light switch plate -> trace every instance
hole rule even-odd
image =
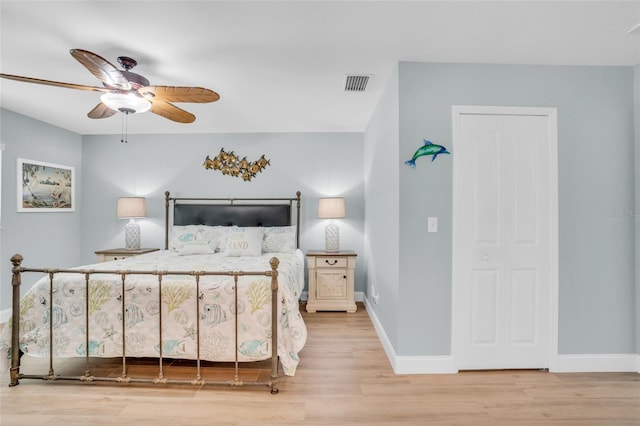
[[[438,230],[438,218],[436,217],[428,217],[428,232],[437,232]]]

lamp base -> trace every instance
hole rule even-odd
[[[140,249],[141,246],[140,241],[140,228],[138,224],[133,219],[129,219],[131,220],[126,224],[125,229],[125,248],[129,250]]]
[[[339,244],[339,229],[337,225],[331,223],[326,226],[325,231],[325,251],[330,252],[336,252],[340,251]]]

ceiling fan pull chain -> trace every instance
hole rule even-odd
[[[127,137],[128,127],[128,112],[124,111],[126,112],[123,112],[122,124],[122,128],[121,132],[122,134],[121,139],[121,143],[128,143]]]

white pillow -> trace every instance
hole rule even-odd
[[[206,241],[196,241],[191,243],[185,244],[182,247],[178,252],[179,256],[188,255],[211,254],[215,252],[209,245]]]
[[[175,226],[175,224],[172,229],[172,236],[171,240],[170,249],[174,251],[179,251],[186,244],[196,241],[198,232],[198,225]]]
[[[234,226],[229,229],[223,254],[227,256],[257,256],[261,255],[262,251],[263,229],[259,227],[238,227]]]
[[[281,227],[264,227],[264,237],[262,245],[262,253],[293,253],[296,249],[296,226],[283,226]]]
[[[224,249],[227,235],[231,226],[214,226],[200,225],[199,228],[199,239],[205,240],[209,245],[213,251],[220,251]]]

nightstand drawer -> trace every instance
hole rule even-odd
[[[336,267],[346,268],[347,264],[347,257],[316,257],[316,267],[320,268],[321,267]]]
[[[114,256],[102,255],[98,255],[97,261],[100,263],[108,261],[121,260],[129,257],[131,256]]]

